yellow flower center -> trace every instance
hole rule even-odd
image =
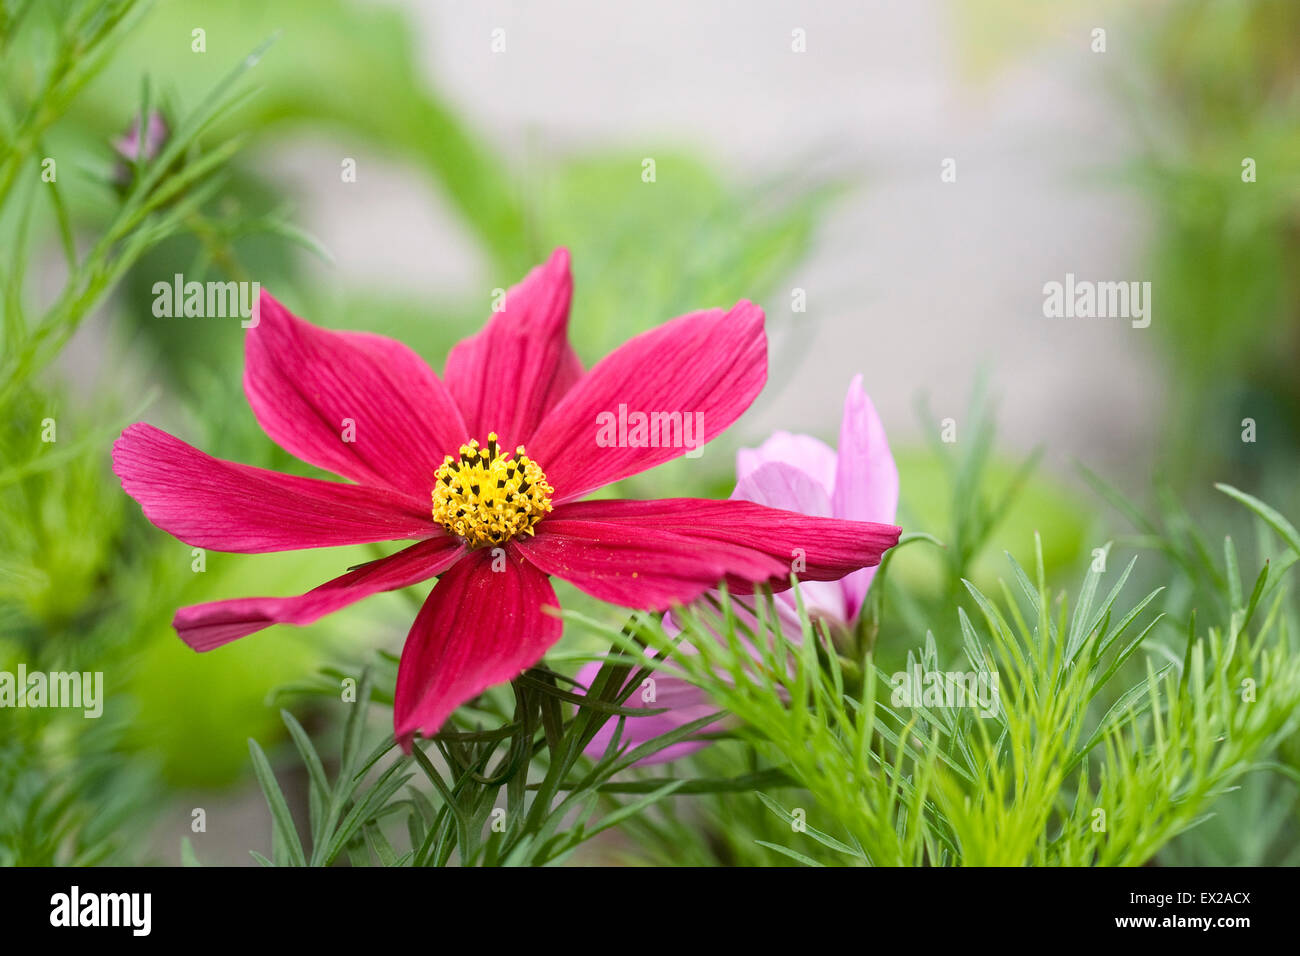
[[[448,454],[437,471],[435,488],[432,493],[432,517],[449,532],[462,538],[472,548],[501,544],[519,534],[532,535],[538,521],[552,510],[550,496],[554,491],[540,467],[526,455],[523,445],[516,449],[516,459],[498,449],[496,433],[490,433],[485,447],[474,440],[459,449],[459,460]]]

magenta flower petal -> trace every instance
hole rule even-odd
[[[690,415],[702,433],[689,436],[697,447],[722,432],[746,410],[766,380],[766,345],[762,309],[743,301],[727,312],[718,309],[682,316],[632,339],[594,366],[547,416],[527,446],[528,454],[541,464],[555,490],[554,504],[571,501],[595,489],[680,456],[688,449],[680,443],[662,442],[660,447],[637,447],[630,441],[609,442],[609,433],[598,427],[603,415],[618,417],[621,405],[628,412]]]
[[[686,603],[718,584],[730,572],[755,580],[764,580],[784,574],[787,564],[740,543],[691,538],[656,525],[662,515],[646,515],[645,524],[600,519],[574,520],[559,510],[539,525],[536,537],[519,545],[529,559],[545,572],[567,580],[598,599],[626,607],[661,611],[679,603]],[[615,502],[630,505],[640,502]]]
[[[888,443],[883,425],[869,397],[862,387],[862,375],[857,375],[851,383],[846,398],[838,452],[838,464],[831,507],[836,517],[859,521],[894,522],[899,496],[899,474]],[[845,598],[848,621],[857,616],[875,573],[875,568],[865,568],[845,577],[841,583]]]
[[[139,503],[150,522],[191,546],[230,552],[257,553],[404,539],[421,539],[444,533],[432,520],[426,503],[390,491],[293,476],[217,459],[146,423],[136,423],[126,428],[113,446],[113,469],[127,493]]]
[[[239,598],[183,607],[176,612],[173,625],[181,639],[196,651],[207,651],[275,624],[307,625],[330,613],[377,593],[403,588],[428,579],[443,572],[464,553],[464,545],[457,538],[442,535],[413,545],[395,554],[367,563],[304,594],[290,597]]]
[[[527,561],[512,546],[505,549],[480,549],[469,554],[444,573],[419,612],[404,646],[398,672],[394,710],[395,734],[408,745],[413,733],[435,734],[457,707],[493,685],[509,680],[537,662],[561,636],[562,620],[543,609],[559,607],[548,577]]]
[[[829,498],[834,487],[837,467],[837,453],[823,441],[808,435],[779,431],[774,433],[756,449],[743,448],[738,450],[736,475],[738,482],[743,480],[758,467],[773,462],[786,464],[805,472],[821,485]],[[782,506],[794,510],[804,510],[791,503]]]
[[[434,473],[446,454],[454,451],[470,437],[451,393],[419,356],[400,342],[373,334],[328,331],[297,318],[267,293],[262,292],[259,323],[246,331],[244,389],[257,419],[270,438],[300,459],[364,485],[393,489],[428,502]]]
[[[568,251],[557,248],[547,263],[532,270],[524,280],[506,293],[503,311],[494,315],[481,332],[458,343],[450,352],[444,371],[445,383],[459,405],[471,435],[481,438],[494,430],[499,436],[501,446],[510,449],[528,442],[544,417],[582,376],[582,365],[566,337],[572,288]]]
[[[619,605],[650,610],[666,610],[674,604],[690,602],[725,579],[734,593],[750,593],[756,584],[766,583],[778,590],[789,587],[788,575],[795,570],[803,581],[831,580],[879,561],[881,554],[896,542],[900,529],[893,526],[811,517],[738,500],[682,499],[642,500],[596,500],[563,505],[537,527],[536,537],[517,543],[531,561],[547,573],[565,579],[595,597]]]
[[[628,708],[663,709],[663,713],[625,718],[619,745],[634,747],[707,716],[717,710],[703,691],[686,681],[670,675],[656,674],[653,678],[655,685],[655,701],[644,701],[640,690],[634,692],[622,706]],[[670,746],[637,762],[636,767],[668,762],[688,755],[708,745],[708,740],[687,740]],[[608,747],[619,720],[612,717],[595,735],[583,752],[594,760],[600,759]],[[582,666],[575,678],[583,686],[590,686],[601,666],[598,661]],[[715,730],[722,724],[721,720],[707,726],[706,732]]]
[[[827,490],[808,473],[792,465],[769,460],[739,480],[731,498],[812,516],[831,518],[831,501]],[[800,590],[806,610],[844,622],[849,621],[841,582],[804,580],[805,574],[799,574]],[[799,628],[796,599],[793,591],[787,590],[777,596],[778,606],[789,613],[787,617],[793,621],[795,630]]]

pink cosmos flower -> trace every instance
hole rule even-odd
[[[151,110],[148,114],[144,125],[143,144],[141,140],[141,123],[138,114],[125,133],[113,140],[112,146],[118,158],[112,169],[110,183],[117,192],[124,195],[134,180],[134,168],[137,162],[149,163],[161,153],[170,134],[169,126],[159,110]]]
[[[622,404],[649,413],[700,413],[705,442],[717,436],[747,408],[767,378],[763,311],[749,303],[685,315],[632,339],[585,373],[566,336],[572,285],[568,254],[562,248],[506,294],[504,310],[451,351],[441,378],[403,343],[373,334],[324,330],[298,318],[263,291],[259,324],[246,331],[244,388],[253,412],[268,436],[299,459],[348,479],[348,483],[292,476],[214,458],[144,422],[127,427],[113,448],[114,472],[151,522],[191,546],[229,552],[255,553],[406,539],[416,543],[293,597],[239,598],[180,608],[172,622],[183,641],[204,652],[277,623],[304,625],[373,594],[439,578],[415,619],[401,654],[394,707],[394,731],[407,747],[414,733],[435,734],[457,706],[535,664],[562,635],[550,575],[559,576],[599,599],[630,608],[661,611],[696,598],[723,580],[742,594],[761,582],[780,588],[795,553],[806,554],[805,579],[826,582],[876,564],[901,531],[889,524],[804,515],[743,500],[578,500],[597,489],[674,458],[689,449],[666,441],[650,446],[634,435],[610,448],[597,423]]]
[[[148,161],[154,159],[161,151],[170,131],[167,123],[160,111],[152,110],[148,114],[144,133],[143,160]],[[128,131],[113,141],[113,148],[122,158],[131,163],[135,163],[141,154],[141,123],[138,115]]]
[[[813,436],[776,432],[757,449],[740,449],[737,458],[737,483],[731,499],[803,513],[809,516],[893,524],[900,490],[898,473],[883,427],[859,375],[852,380],[847,394],[841,426],[838,453]],[[635,746],[707,716],[716,709],[700,688],[671,675],[656,675],[654,702],[635,691],[624,706],[660,709],[664,712],[626,720],[622,740]],[[876,568],[870,567],[852,572],[838,580],[807,580],[799,573],[801,595],[809,617],[822,619],[834,630],[849,630],[855,626]],[[797,640],[803,635],[794,592],[787,590],[776,595],[774,603],[786,634]],[[646,765],[676,759],[702,748],[708,741],[692,740],[670,746],[639,762]],[[588,755],[598,759],[606,750],[616,725],[612,722],[602,727],[587,749]],[[583,667],[576,676],[579,683],[589,687],[601,664],[594,662]],[[747,614],[743,599],[735,604],[738,614]]]

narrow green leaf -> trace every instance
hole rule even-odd
[[[287,803],[264,752],[254,739],[249,738],[249,744],[254,770],[272,815],[274,835],[278,836],[291,861],[295,866],[306,867],[306,858]]]

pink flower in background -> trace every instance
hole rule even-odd
[[[145,129],[145,140],[141,154],[140,131],[141,124],[138,115],[128,131],[114,141],[113,145],[115,150],[122,158],[131,163],[135,163],[141,156],[145,162],[152,160],[160,153],[169,134],[169,128],[162,114],[155,109],[148,113]]]
[[[566,336],[572,281],[567,251],[560,250],[506,294],[504,310],[450,352],[442,379],[406,345],[375,334],[329,331],[304,322],[263,292],[259,324],[246,330],[244,386],[254,414],[269,437],[298,458],[347,479],[345,483],[292,476],[214,458],[142,422],[126,429],[113,448],[114,471],[154,524],[191,546],[243,554],[407,539],[417,542],[294,597],[240,598],[181,608],[172,622],[183,641],[204,652],[277,623],[305,625],[370,595],[438,578],[408,634],[400,660],[394,712],[395,733],[407,746],[415,733],[434,734],[458,705],[535,664],[562,634],[552,574],[604,601],[636,609],[661,610],[689,602],[724,580],[737,594],[788,581],[792,554],[803,553],[809,581],[831,581],[876,564],[900,534],[891,524],[801,514],[748,500],[577,500],[595,490],[690,451],[681,443],[608,442],[598,423],[618,408],[698,416],[710,441],[746,410],[767,379],[762,311],[750,303],[684,315],[627,342],[585,373]]]
[[[731,498],[823,518],[893,524],[900,490],[897,469],[881,422],[859,376],[850,383],[841,424],[838,453],[816,437],[777,431],[757,449],[740,449],[737,458],[737,484]],[[670,675],[655,675],[655,701],[643,701],[641,692],[634,692],[625,706],[664,709],[664,713],[626,719],[623,740],[636,745],[709,715],[714,709],[705,694],[693,685]],[[855,625],[876,568],[872,567],[855,571],[837,580],[807,580],[799,573],[801,597],[810,616],[824,620],[834,629],[850,629]],[[787,634],[797,639],[802,633],[794,592],[787,590],[776,595],[775,602]],[[708,741],[690,741],[670,746],[639,763],[650,764],[676,759],[702,748]],[[586,750],[595,759],[605,752],[616,725],[612,722],[603,727]],[[599,661],[583,666],[576,679],[587,687],[599,669]]]
[[[737,485],[732,497],[820,517],[890,523],[895,521],[899,492],[898,472],[879,416],[858,375],[851,382],[846,396],[840,431],[838,453],[816,437],[777,431],[757,449],[741,449],[737,456]],[[856,571],[837,581],[800,581],[804,603],[812,612],[848,627],[855,623],[876,570],[874,566]],[[778,607],[795,608],[794,595],[787,591],[778,596]]]

